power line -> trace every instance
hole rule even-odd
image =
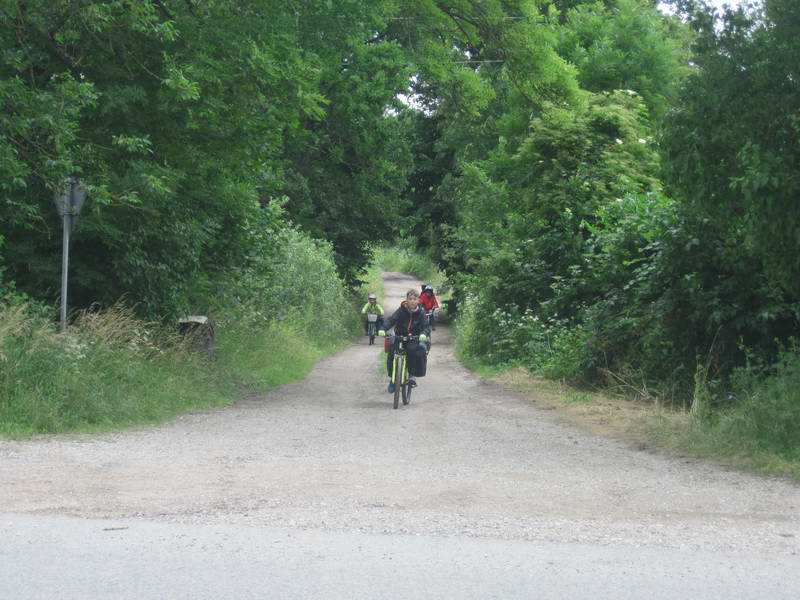
[[[489,18],[486,20],[530,20],[532,17],[522,16],[506,16],[502,17]],[[418,17],[388,17],[384,20],[401,21],[419,21]],[[337,15],[343,17],[349,17],[349,15]]]

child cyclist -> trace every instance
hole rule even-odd
[[[361,310],[361,314],[364,315],[364,324],[365,336],[368,332],[369,322],[367,315],[374,314],[378,316],[376,324],[376,328],[381,328],[381,324],[383,319],[384,311],[383,307],[377,302],[376,294],[370,292],[368,296],[368,301]]]
[[[430,332],[424,309],[418,304],[419,298],[416,289],[409,289],[406,295],[406,300],[402,302],[397,311],[385,320],[378,335],[382,337],[386,335],[386,330],[395,329],[395,335],[410,335],[419,336],[419,341],[410,343],[407,353],[410,377],[409,382],[412,387],[416,386],[414,376],[424,376],[426,371],[427,354],[429,347],[427,343]],[[394,392],[395,384],[391,382],[392,365],[394,358],[394,344],[392,344],[387,359],[387,370],[390,381],[388,388],[389,394]]]
[[[435,329],[434,324],[434,310],[440,307],[434,293],[433,286],[429,284],[424,284],[422,287],[423,290],[419,298],[419,304],[422,306],[426,313],[430,314],[429,322],[432,329]]]

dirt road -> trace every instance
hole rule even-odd
[[[566,547],[631,558],[626,567],[668,555],[699,567],[694,582],[703,580],[702,560],[730,569],[730,589],[744,591],[737,578],[756,579],[756,591],[772,590],[772,597],[798,597],[800,588],[800,556],[800,487],[787,481],[746,475],[705,463],[648,453],[557,424],[554,415],[495,385],[484,383],[460,366],[453,356],[448,330],[440,327],[434,334],[428,376],[421,380],[410,406],[392,410],[383,369],[382,347],[366,345],[366,340],[318,364],[308,379],[223,410],[185,416],[165,426],[97,436],[63,436],[18,442],[0,442],[0,533],[38,539],[30,533],[37,520],[56,531],[73,516],[99,530],[96,519],[112,519],[126,527],[228,527],[243,532],[280,530],[320,536],[361,536],[365,544],[391,539],[398,549],[413,536],[474,543],[522,545],[558,555]],[[398,274],[386,275],[387,311],[415,281]],[[715,598],[725,589],[707,588]],[[287,591],[285,597],[312,597]],[[620,574],[620,585],[634,583]]]

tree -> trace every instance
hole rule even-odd
[[[595,92],[628,89],[635,91],[643,97],[653,117],[660,120],[674,100],[679,83],[688,73],[688,29],[675,18],[665,17],[650,0],[609,0],[574,3],[564,14],[564,22],[560,30],[559,53],[577,67],[579,80],[583,88]]]
[[[727,235],[737,240],[743,253],[757,256],[773,281],[794,298],[800,294],[800,255],[799,251],[800,209],[796,201],[800,188],[800,72],[800,47],[796,42],[800,33],[800,5],[789,0],[767,0],[762,10],[728,9],[716,18],[712,8],[701,2],[683,2],[697,36],[694,52],[695,71],[683,87],[678,107],[668,118],[663,141],[666,179],[671,189],[685,201],[699,219],[707,218],[724,225]]]
[[[383,119],[387,86],[359,86],[346,113],[344,99],[334,108],[325,94],[334,78],[332,64],[341,65],[341,47],[360,48],[369,25],[356,18],[343,20],[331,2],[306,2],[301,10],[292,1],[276,2],[210,0],[202,3],[160,0],[155,2],[36,0],[24,3],[7,1],[2,4],[0,100],[2,104],[0,152],[0,235],[6,238],[5,257],[9,275],[25,291],[43,299],[55,296],[60,247],[56,216],[51,207],[52,191],[68,174],[79,173],[89,184],[90,201],[84,210],[75,239],[72,296],[78,305],[113,301],[124,295],[153,317],[207,304],[232,268],[265,248],[257,230],[271,230],[283,217],[268,206],[287,189],[285,173],[301,158],[303,143],[322,148],[331,132],[318,126],[338,110],[338,129],[357,128],[362,132]],[[375,173],[392,170],[383,154],[354,176],[346,171],[336,182],[370,195]],[[382,59],[390,60],[391,47],[358,49],[363,62],[379,71]],[[379,107],[380,119],[357,125],[360,102]],[[331,44],[309,40],[327,32],[336,36],[335,51],[324,52]],[[364,157],[378,155],[374,141],[382,132],[374,131],[372,146],[359,149]],[[328,30],[319,29],[320,18],[327,20]]]

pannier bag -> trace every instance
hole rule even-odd
[[[414,366],[418,367],[416,368],[417,372],[412,372],[411,374],[416,377],[423,377],[426,375],[427,365],[427,353],[419,353],[418,364]]]

